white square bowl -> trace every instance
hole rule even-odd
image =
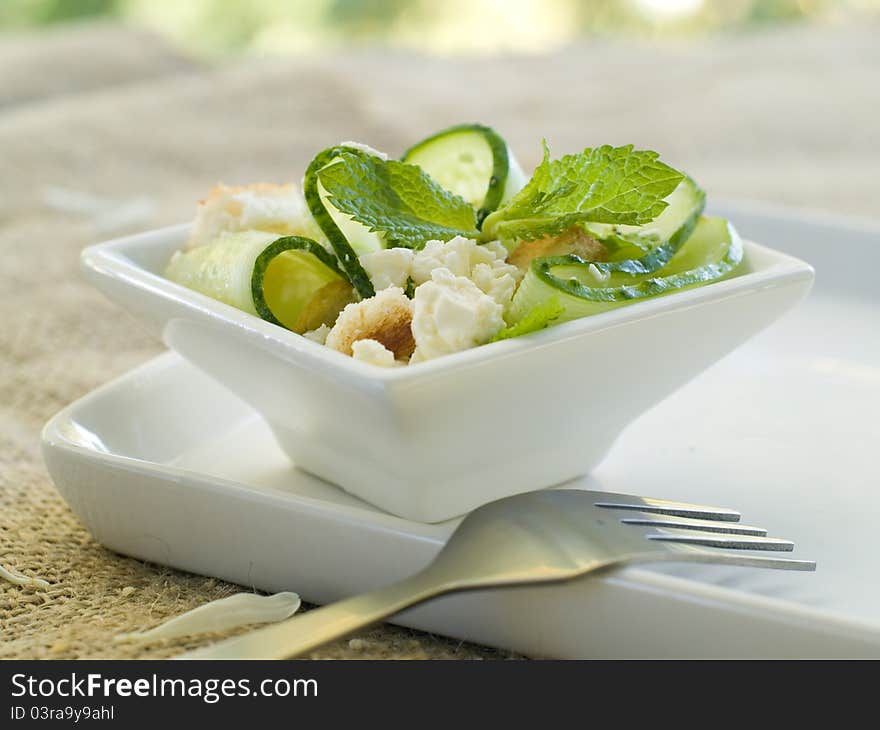
[[[404,368],[385,369],[362,363],[284,329],[167,280],[160,275],[170,257],[187,240],[188,224],[109,241],[85,249],[81,259],[87,277],[108,297],[148,325],[165,343],[262,413],[280,444],[296,465],[397,516],[421,522],[436,522],[455,517],[491,500],[561,483],[591,471],[629,422],[794,306],[810,290],[814,270],[801,260],[747,241],[745,273],[727,280],[641,302],[553,327],[526,337],[498,342]]]

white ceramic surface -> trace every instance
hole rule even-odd
[[[384,369],[361,363],[262,320],[163,279],[159,274],[173,251],[181,246],[188,231],[186,225],[92,246],[83,253],[83,268],[95,286],[147,324],[173,349],[249,403],[266,418],[281,446],[297,465],[398,516],[431,523],[454,517],[492,499],[560,483],[588,472],[600,461],[622,429],[633,419],[780,316],[806,294],[812,282],[812,269],[801,261],[750,242],[745,248],[750,271],[733,279],[647,301],[572,322],[527,337],[500,342],[406,368]]]
[[[406,577],[430,561],[455,523],[433,525],[411,522],[383,513],[311,475],[291,468],[264,421],[247,406],[171,352],[91,394],[54,418],[44,431],[44,454],[51,476],[72,509],[101,543],[120,553],[269,591],[294,590],[311,602],[325,603]],[[756,520],[751,497],[723,503],[742,507],[747,521],[774,527],[773,532],[807,542],[813,550],[796,554],[820,559],[819,574],[782,574],[685,566],[678,577],[635,569],[561,586],[496,591],[448,597],[403,614],[395,622],[534,655],[555,657],[880,656],[880,626],[859,626],[848,613],[818,610],[856,599],[863,586],[845,583],[842,595],[827,595],[829,550],[814,550],[823,535],[806,531],[804,502],[794,503],[793,517],[776,512],[771,519]],[[661,472],[651,479],[651,494],[681,493],[675,472]],[[702,501],[717,502],[714,487],[700,484]],[[611,476],[618,485],[631,468]]]
[[[689,566],[654,570],[629,570],[561,586],[505,590],[447,597],[399,616],[398,623],[533,654],[563,657],[880,657],[880,586],[875,535],[880,501],[874,456],[880,436],[880,353],[880,297],[871,274],[880,266],[880,227],[730,203],[716,210],[736,221],[745,235],[766,240],[815,264],[818,274],[815,290],[801,306],[627,427],[586,486],[740,508],[746,521],[798,542],[798,555],[819,561],[816,574]],[[403,578],[428,562],[455,523],[424,525],[387,515],[320,480],[292,468],[262,419],[249,407],[174,355],[165,355],[67,408],[48,424],[43,437],[45,458],[59,489],[97,539],[118,552],[272,591],[295,590],[309,601],[327,602]]]

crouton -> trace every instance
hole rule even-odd
[[[410,357],[415,347],[411,326],[413,311],[412,303],[401,288],[391,287],[380,291],[373,297],[348,305],[343,309],[327,337],[326,345],[347,355],[352,356],[352,345],[355,341],[368,339],[377,341],[393,353],[396,360],[405,360]]]
[[[526,270],[533,259],[540,257],[574,254],[586,261],[604,261],[607,257],[607,250],[603,244],[589,235],[580,226],[573,226],[562,233],[552,236],[548,235],[538,239],[523,242],[508,256],[508,263],[515,265],[522,270]]]
[[[222,233],[249,230],[258,230],[281,235],[298,235],[308,237],[326,245],[326,239],[311,214],[299,186],[292,184],[258,183],[240,187],[229,187],[222,184],[216,186],[207,198],[199,202],[196,218],[186,247],[191,248],[209,244]]]

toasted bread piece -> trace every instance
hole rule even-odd
[[[607,257],[607,250],[603,244],[589,235],[580,226],[573,226],[559,234],[528,241],[524,241],[508,256],[508,263],[513,264],[523,271],[527,269],[532,260],[539,257],[573,254],[578,256],[586,261],[604,261]]]
[[[410,357],[415,347],[411,326],[413,311],[412,302],[399,287],[391,287],[380,291],[373,297],[346,306],[340,314],[327,337],[326,345],[347,355],[352,356],[352,345],[355,341],[368,339],[377,341],[393,353],[396,360],[405,360]]]
[[[231,187],[219,183],[206,198],[200,201],[187,248],[210,244],[222,233],[249,230],[259,230],[282,235],[298,235],[312,238],[325,246],[326,239],[311,215],[299,186],[294,184],[257,183],[252,185]]]

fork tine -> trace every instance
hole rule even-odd
[[[607,498],[593,503],[598,507],[612,509],[631,510],[690,518],[732,522],[738,522],[742,516],[739,512],[729,509],[677,502],[619,494],[607,494]]]
[[[711,520],[693,519],[675,516],[675,515],[652,517],[646,515],[642,516],[621,518],[620,522],[626,524],[662,528],[676,528],[721,533],[760,536],[767,536],[767,530],[763,528],[744,525],[740,523]]]
[[[790,552],[794,549],[794,543],[788,540],[752,535],[722,535],[714,533],[680,530],[665,530],[660,532],[647,534],[646,538],[653,541],[688,544],[706,547],[742,550],[762,550]]]
[[[733,565],[747,567],[805,571],[816,571],[815,561],[782,557],[775,554],[764,554],[749,550],[706,549],[702,546],[666,543],[671,550],[669,558],[674,561],[676,553],[684,553],[688,562],[704,562],[712,564]]]

